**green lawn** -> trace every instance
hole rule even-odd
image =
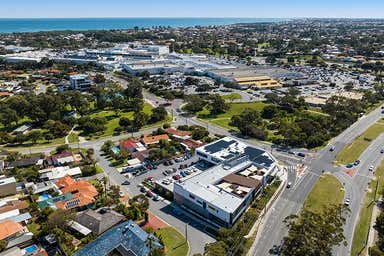
[[[344,196],[344,191],[341,183],[334,176],[329,174],[326,174],[321,176],[315,185],[304,203],[304,208],[316,212],[321,212],[324,206],[330,205],[334,205],[342,203]]]
[[[377,138],[380,134],[384,132],[384,121],[382,120],[374,124],[370,127],[363,133],[356,138],[355,137],[354,141],[344,147],[342,151],[337,155],[336,160],[338,163],[345,164],[351,163],[357,160],[360,156],[370,144],[371,142]]]
[[[358,254],[365,246],[367,242],[367,237],[369,230],[373,211],[374,201],[380,199],[382,193],[384,188],[384,160],[379,167],[375,171],[376,180],[372,180],[369,185],[368,191],[365,195],[361,208],[358,221],[355,228],[352,245],[352,249],[351,256],[357,256]]]
[[[185,256],[188,254],[189,248],[188,243],[185,242],[185,237],[179,232],[175,229],[171,227],[165,227],[167,228],[162,228],[156,231],[156,235],[161,236],[163,242],[164,242],[166,248],[166,252],[165,250],[167,256]]]
[[[77,134],[73,132],[68,136],[68,142],[70,143],[74,143],[79,142],[79,139]]]
[[[262,111],[262,110],[266,105],[268,105],[263,102],[247,102],[243,103],[232,103],[228,105],[230,105],[230,109],[225,113],[214,116],[209,115],[209,111],[206,107],[201,111],[197,113],[198,118],[200,118],[205,121],[207,121],[227,129],[235,129],[229,125],[230,120],[232,116],[240,114],[245,108],[250,108],[258,111]]]
[[[133,120],[134,112],[121,112],[117,114],[115,113],[117,112],[110,110],[106,110],[108,111],[102,111],[91,114],[91,118],[100,117],[105,117],[107,120],[106,129],[103,133],[102,135],[98,136],[99,137],[105,137],[112,136],[116,128],[119,127],[119,121],[121,117],[125,117]],[[151,115],[153,107],[146,103],[144,105],[143,112],[149,115]],[[89,135],[88,140],[90,137]]]
[[[222,95],[221,97],[225,100],[231,101],[232,100],[242,99],[242,96],[238,93],[229,93],[231,94]]]

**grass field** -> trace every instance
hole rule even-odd
[[[367,242],[367,238],[369,231],[372,216],[374,201],[380,199],[383,192],[384,186],[384,160],[379,167],[375,171],[376,180],[372,180],[369,185],[368,191],[365,195],[361,209],[359,214],[359,218],[354,232],[351,256],[357,256],[358,254],[365,246]]]
[[[315,185],[304,203],[304,208],[316,212],[321,212],[324,206],[341,204],[343,200],[344,196],[344,191],[341,183],[334,176],[329,174],[326,174],[321,176]]]
[[[171,227],[165,227],[167,228],[162,228],[156,231],[157,236],[161,236],[166,248],[165,252],[167,256],[185,256],[187,255],[189,250],[189,246],[187,242],[186,244],[185,238],[182,234],[175,229]]]
[[[380,120],[367,129],[367,130],[356,138],[355,138],[353,142],[344,147],[341,152],[337,155],[336,160],[338,163],[345,164],[351,163],[358,159],[360,156],[370,144],[371,142],[377,138],[380,134],[384,132],[384,121]]]
[[[79,142],[79,139],[77,134],[73,132],[68,136],[68,142],[70,143],[74,143]]]
[[[242,99],[242,96],[238,93],[231,93],[229,94],[220,96],[225,100],[226,100],[230,101],[233,100]]]
[[[232,103],[228,105],[230,105],[230,109],[225,113],[214,116],[211,116],[208,109],[206,108],[203,110],[197,113],[198,118],[200,118],[205,121],[207,121],[227,129],[234,129],[229,124],[230,121],[232,116],[240,114],[244,109],[249,108],[259,111],[263,111],[262,110],[266,105],[268,105],[263,102],[247,102],[243,103]]]
[[[99,137],[103,137],[112,136],[116,128],[119,127],[119,121],[121,117],[125,117],[133,120],[134,112],[121,112],[117,114],[116,113],[115,111],[109,110],[107,111],[103,111],[97,112],[91,115],[91,118],[99,117],[103,117],[107,119],[106,129],[103,133],[102,135],[98,136]],[[151,116],[151,112],[153,107],[146,103],[144,105],[143,112]]]

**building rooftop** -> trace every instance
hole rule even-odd
[[[100,234],[104,232],[119,223],[124,219],[124,216],[113,211],[108,211],[101,213],[90,209],[80,213],[76,218],[77,222],[93,231],[96,234]]]
[[[202,198],[214,206],[228,212],[234,212],[243,202],[243,198],[227,191],[218,186],[222,182],[223,178],[229,175],[240,171],[252,165],[252,162],[244,157],[242,162],[239,163],[232,167],[224,164],[217,165],[189,179],[187,179],[180,183],[175,183],[175,186],[181,186],[185,190],[190,192],[198,197]]]
[[[263,150],[255,147],[250,146],[238,140],[228,137],[226,137],[206,145],[197,149],[200,152],[207,154],[216,159],[218,163],[224,161],[228,160],[241,155],[246,155],[252,161],[261,166],[265,166],[267,168],[271,167],[275,162],[275,160],[270,154]]]
[[[16,183],[16,179],[14,177],[11,177],[7,178],[0,178],[0,186],[9,184],[14,183]]]
[[[75,253],[74,256],[95,256],[93,255],[103,256],[110,255],[116,252],[120,253],[122,255],[148,256],[150,252],[150,249],[147,243],[148,236],[152,236],[154,239],[154,248],[162,248],[157,238],[150,235],[143,230],[136,224],[130,220],[119,225],[109,230],[100,236],[95,240],[87,245],[82,249]]]
[[[6,220],[8,221],[0,222],[0,240],[6,239],[7,238],[15,234],[24,230],[23,226],[16,222],[11,220]]]

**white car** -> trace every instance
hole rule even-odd
[[[350,199],[348,198],[346,198],[344,202],[345,207],[346,206],[349,206],[350,204]]]
[[[371,171],[371,173],[374,169],[374,166],[373,165],[369,167],[369,171]]]
[[[124,192],[120,191],[119,190],[119,195],[120,197],[124,197],[125,196]]]

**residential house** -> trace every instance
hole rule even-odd
[[[40,162],[41,158],[40,156],[32,156],[28,158],[24,158],[16,160],[12,162],[7,163],[7,169],[18,168],[24,168],[29,167],[35,165],[39,165],[41,161]]]
[[[82,180],[73,180],[70,176],[66,176],[55,183],[55,184],[63,194],[72,194],[72,199],[63,201],[56,202],[56,207],[62,209],[82,208],[86,208],[90,206],[95,202],[95,197],[99,194],[94,186],[87,182]]]
[[[29,232],[27,228],[16,222],[11,220],[7,220],[7,221],[0,222],[0,240],[3,240],[7,242],[7,244],[6,248],[10,248],[18,245],[22,246],[26,246],[32,243],[33,234]]]
[[[0,201],[0,214],[14,210],[19,210],[23,214],[28,207],[28,206],[27,202],[16,199],[17,200],[12,199],[14,200],[6,200]]]
[[[11,178],[0,178],[0,197],[4,197],[9,195],[13,195],[17,193],[16,186],[16,179],[13,177],[9,177]]]
[[[146,146],[154,144],[158,144],[160,140],[169,140],[169,136],[166,134],[161,134],[163,135],[159,135],[151,136],[145,135],[142,139],[142,141]]]
[[[89,209],[85,211],[78,214],[76,218],[76,222],[77,222],[83,226],[86,227],[96,234],[99,235],[103,233],[119,223],[124,220],[124,216],[111,210],[107,210],[103,209],[97,212],[93,210]]]
[[[190,139],[183,140],[181,143],[181,145],[185,147],[186,150],[189,150],[198,148],[204,145],[204,143],[200,141],[196,140],[194,140],[190,138]]]
[[[151,250],[163,248],[158,239],[153,235],[147,233],[131,220],[129,220],[107,231],[100,236],[95,240],[87,245],[83,248],[74,254],[74,256],[92,256],[96,255],[100,256],[115,255],[124,255],[147,256],[151,254]],[[153,241],[152,246],[149,245],[148,240],[150,239]]]
[[[16,135],[19,134],[25,134],[32,129],[32,125],[30,124],[24,124],[14,130],[12,133]]]
[[[186,131],[178,130],[171,127],[164,130],[173,137],[172,138],[178,141],[182,141],[191,138],[190,133],[191,132]]]
[[[129,138],[129,139],[122,141],[119,144],[120,149],[124,149],[127,151],[132,153],[136,151],[145,151],[146,149],[146,147],[139,141],[132,138]]]
[[[68,166],[59,166],[59,167],[44,169],[39,171],[41,181],[42,180],[55,180],[63,178],[67,176],[76,177],[81,177],[82,173],[80,167],[71,168]]]

